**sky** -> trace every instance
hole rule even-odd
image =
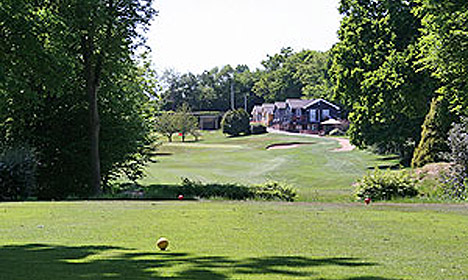
[[[339,0],[155,0],[155,7],[159,12],[148,33],[148,44],[152,50],[152,57],[155,67],[160,71],[167,69],[173,69],[182,73],[188,72],[199,73],[217,66],[246,64],[253,70],[261,67],[261,61],[267,58],[267,54],[272,55],[279,52],[283,47],[291,47],[297,51],[307,49],[325,51],[331,48],[333,44],[337,42],[337,31],[339,27],[340,16],[337,10]]]

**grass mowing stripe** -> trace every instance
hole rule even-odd
[[[368,171],[367,167],[373,167],[377,165],[394,165],[396,160],[384,161],[384,157],[379,157],[368,152],[355,150],[350,152],[332,152],[338,145],[336,141],[328,139],[272,134],[268,134],[229,138],[217,132],[204,132],[203,141],[195,143],[181,143],[175,142],[168,145],[163,145],[160,152],[172,155],[158,158],[158,162],[150,165],[148,169],[148,177],[140,182],[147,185],[154,184],[179,184],[182,177],[210,182],[253,184],[260,183],[270,180],[282,181],[291,184],[298,189],[300,201],[351,201],[352,183]],[[315,144],[289,149],[265,150],[268,145],[285,142],[309,142]]]

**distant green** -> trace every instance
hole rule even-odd
[[[387,167],[397,165],[396,160],[388,157],[377,156],[367,151],[335,152],[339,145],[336,140],[301,136],[291,136],[275,134],[268,134],[229,138],[223,135],[218,131],[204,133],[200,142],[183,143],[177,142],[163,144],[158,152],[157,162],[149,166],[146,178],[140,182],[145,185],[162,184],[175,184],[180,183],[182,177],[208,182],[255,184],[273,180],[289,183],[297,189],[299,194],[298,201],[348,201],[352,198],[353,182],[375,166]],[[292,142],[304,142],[312,144],[290,149],[266,150],[267,145],[278,143],[290,143]]]
[[[463,205],[419,204],[393,205],[387,204],[366,206],[354,203],[209,202],[125,202],[48,202],[0,203],[0,280],[50,279],[190,279],[197,280],[248,279],[327,279],[356,280],[425,279],[468,279],[468,209]],[[167,252],[157,250],[155,243],[162,235],[171,241]]]

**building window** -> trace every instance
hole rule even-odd
[[[322,118],[325,119],[329,119],[330,117],[330,111],[329,109],[326,109],[322,110]]]
[[[301,116],[301,109],[296,109],[296,116]]]
[[[316,110],[313,110],[313,109],[309,111],[310,113],[309,112],[310,116],[310,120],[311,122],[315,122],[317,121],[317,117]]]

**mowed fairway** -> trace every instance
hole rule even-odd
[[[468,279],[468,207],[464,205],[372,205],[367,207],[359,204],[248,202],[118,202],[52,202],[0,203],[0,279],[189,279],[362,279]],[[171,241],[168,251],[163,252],[156,249],[155,242],[162,235]]]
[[[291,184],[299,191],[299,201],[350,201],[352,192],[352,183],[358,178],[367,172],[369,167],[395,164],[395,161],[382,161],[383,157],[376,156],[369,152],[355,150],[348,152],[333,152],[339,145],[336,140],[320,138],[313,138],[301,136],[290,136],[275,134],[267,134],[233,138],[228,138],[218,132],[204,132],[203,141],[184,143],[179,142],[169,143],[164,143],[160,149],[160,154],[166,154],[157,158],[158,162],[151,165],[148,169],[148,176],[141,182],[146,185],[155,184],[172,184],[179,183],[183,177],[204,182],[221,182],[251,184],[264,182],[268,180],[276,180]],[[309,142],[314,144],[289,149],[265,150],[270,143]]]

